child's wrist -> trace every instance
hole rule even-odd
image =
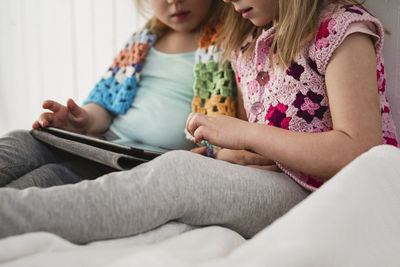
[[[260,140],[260,137],[257,130],[260,124],[255,123],[251,123],[245,122],[247,124],[237,132],[241,132],[240,138],[238,143],[239,143],[241,148],[239,149],[247,150],[251,150],[253,149],[254,141],[259,140]]]

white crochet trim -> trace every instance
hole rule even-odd
[[[138,41],[140,43],[149,43],[149,46],[151,46],[156,42],[157,36],[153,34],[149,34],[149,31],[146,29],[138,33],[134,36],[133,40]]]
[[[185,128],[184,131],[186,139],[188,139],[190,141],[194,142],[195,139],[193,135]],[[213,150],[215,156],[217,152],[221,150],[221,147],[220,147],[213,145],[212,144]],[[202,142],[198,142],[200,143],[195,143],[199,146],[204,146],[206,145]]]
[[[190,141],[194,142],[195,139],[193,135],[185,128],[184,131],[186,139],[188,139]]]
[[[112,70],[108,70],[104,75],[103,77],[106,81],[107,80],[112,77]]]
[[[209,46],[207,50],[204,48],[198,48],[195,55],[196,63],[202,62],[201,63],[205,64],[211,60],[217,63],[222,59],[222,53],[216,46],[212,45],[213,46]]]
[[[121,67],[115,75],[115,79],[120,83],[123,83],[126,77],[125,73],[124,73],[126,69],[127,68],[123,67],[122,68]]]
[[[129,66],[127,67],[126,68],[126,74],[125,72],[126,77],[132,77],[136,72],[135,68],[133,66]]]

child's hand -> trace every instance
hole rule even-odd
[[[277,166],[275,162],[263,156],[253,152],[245,150],[239,150],[221,149],[215,154],[215,158],[221,160],[227,161],[232,163],[250,167],[255,168],[267,170],[280,172],[281,171]]]
[[[82,133],[86,130],[88,126],[89,118],[87,111],[82,108],[75,103],[72,99],[68,99],[66,107],[55,101],[47,100],[43,103],[42,107],[51,111],[52,112],[45,112],[40,115],[38,120],[33,123],[32,128],[36,129],[40,127],[54,127],[63,129],[75,132]]]
[[[208,116],[197,113],[191,113],[188,118],[186,124],[186,128],[194,137],[196,143],[205,140],[214,145],[224,148],[239,150],[246,149],[246,133],[250,127],[249,123],[232,117],[222,115]]]
[[[245,166],[255,168],[273,171],[282,172],[278,167],[275,162],[256,153],[250,151],[244,150],[239,150],[221,149],[215,154],[215,158],[219,160],[223,160],[231,163]],[[203,146],[204,147],[197,147],[190,150],[191,152],[203,155],[205,155],[207,147]]]

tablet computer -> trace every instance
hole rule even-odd
[[[143,149],[139,147],[136,147],[119,144],[96,137],[72,132],[57,128],[51,127],[46,127],[39,130],[45,131],[59,137],[74,141],[79,142],[96,147],[110,151],[140,158],[147,160],[151,160],[160,155],[164,152],[158,151],[155,147],[154,150],[148,149]]]

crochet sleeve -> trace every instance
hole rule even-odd
[[[125,114],[130,107],[136,93],[136,88],[139,78],[139,74],[142,68],[143,62],[149,48],[155,41],[155,37],[148,35],[147,32],[140,32],[139,34],[133,35],[123,48],[115,58],[112,64],[108,69],[106,73],[96,85],[84,102],[84,105],[91,102],[99,104],[114,114]]]
[[[337,12],[323,16],[320,26],[309,51],[310,58],[315,69],[320,75],[325,75],[327,66],[335,50],[342,44],[344,40],[350,33],[361,32],[369,34],[368,30],[375,34],[371,36],[375,37],[375,50],[377,55],[381,55],[382,51],[384,34],[383,27],[380,21],[361,8],[354,6],[341,6]],[[360,23],[366,25],[363,27],[353,27],[355,24],[360,26]]]

